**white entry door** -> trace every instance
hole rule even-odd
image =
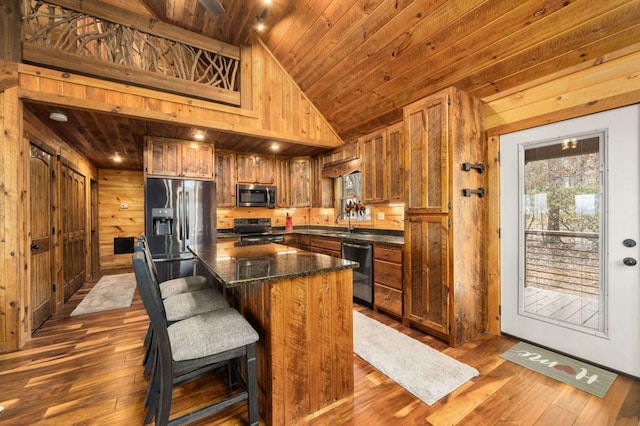
[[[501,327],[503,332],[640,378],[640,267],[637,263],[640,256],[640,104],[504,135],[500,137],[501,225]]]

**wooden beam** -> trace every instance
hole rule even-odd
[[[20,0],[7,0],[0,2],[0,59],[18,62],[20,61],[20,47],[22,30]]]
[[[29,330],[24,328],[26,323],[24,294],[26,278],[25,245],[25,176],[24,165],[29,163],[24,160],[24,143],[22,133],[22,106],[18,96],[18,87],[13,87],[0,92],[0,165],[0,186],[2,193],[0,200],[0,352],[16,351],[28,337]]]

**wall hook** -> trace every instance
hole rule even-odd
[[[478,195],[481,198],[485,196],[485,188],[471,189],[466,188],[462,190],[463,196],[468,197],[469,197],[474,194]]]
[[[475,169],[480,173],[484,173],[485,169],[485,165],[482,163],[473,163],[465,162],[463,163],[462,164],[462,169],[465,171],[470,171],[471,169]]]

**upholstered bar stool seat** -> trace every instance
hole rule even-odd
[[[190,276],[172,279],[165,281],[159,283],[160,292],[163,299],[183,293],[208,289],[212,289],[212,287],[209,283],[206,277],[198,275]]]
[[[170,323],[182,320],[197,315],[213,311],[224,308],[230,308],[229,304],[219,291],[211,289],[192,291],[178,294],[162,299],[166,313],[166,320]]]
[[[197,359],[224,352],[256,342],[259,338],[258,334],[239,312],[232,308],[225,308],[188,318],[173,324],[168,327],[169,340],[174,361],[183,361]]]

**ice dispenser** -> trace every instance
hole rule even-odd
[[[161,236],[162,235],[171,235],[172,233],[174,213],[172,208],[153,208],[152,211],[153,231],[153,235]]]

